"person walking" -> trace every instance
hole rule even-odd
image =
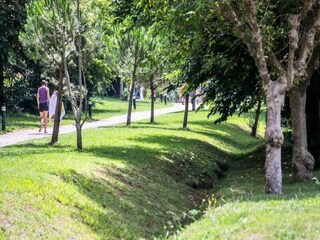
[[[53,118],[54,119],[57,103],[58,97],[58,86],[56,86],[54,91],[53,92],[53,93],[49,101],[49,119]],[[62,102],[60,118],[60,122],[61,121],[65,114],[65,110],[63,102]]]
[[[48,109],[49,108],[50,94],[49,88],[47,86],[47,82],[44,80],[41,81],[41,85],[38,89],[37,94],[37,101],[40,117],[40,124],[39,131],[40,133],[43,127],[44,129],[44,133],[47,133]]]

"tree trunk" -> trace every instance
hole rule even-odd
[[[281,109],[283,105],[285,96],[284,92],[279,94],[278,85],[276,81],[275,82],[271,82],[266,91],[267,115],[267,123],[265,136],[266,146],[266,156],[265,169],[266,173],[265,177],[266,179],[265,192],[268,193],[282,194],[282,180],[281,157],[281,148],[284,139],[283,134],[281,128]]]
[[[133,97],[135,85],[135,81],[136,75],[135,77],[136,71],[136,66],[134,66],[134,69],[132,75],[132,80],[130,88],[129,97],[128,111],[127,116],[127,124],[126,124],[127,126],[131,124],[131,115],[132,111]]]
[[[2,62],[0,60],[0,106],[3,106],[5,104],[5,100],[4,85],[4,67]]]
[[[184,113],[183,128],[185,129],[187,128],[188,118],[189,102],[189,94],[186,94],[185,99],[185,109]]]
[[[309,85],[307,90],[306,109],[307,130],[308,148],[310,152],[314,157],[315,161],[314,169],[317,170],[320,168],[320,158],[319,160],[320,152],[320,83],[319,81],[320,75],[319,71],[315,71],[310,81],[310,85]]]
[[[78,150],[82,150],[83,149],[82,142],[82,125],[80,124],[80,120],[76,122],[76,126],[77,138],[77,148]]]
[[[261,107],[262,101],[260,98],[258,101],[258,105],[256,110],[255,113],[255,117],[254,122],[252,127],[251,136],[256,137],[257,130],[259,119],[259,118],[261,111]]]
[[[196,95],[196,91],[193,91],[192,94],[192,111],[195,111],[196,109],[196,101],[195,97]]]
[[[290,101],[291,116],[292,126],[293,150],[292,164],[293,178],[296,180],[307,180],[313,177],[312,173],[314,165],[314,158],[308,150],[307,138],[306,117],[305,106],[306,108],[306,91],[307,87],[304,83],[291,89],[289,93]]]
[[[152,95],[151,100],[151,108],[150,123],[153,124],[154,124],[154,99],[153,94],[152,96],[154,90],[155,90],[152,82],[150,83],[151,97]]]
[[[51,140],[50,144],[52,144],[52,145],[58,142],[59,131],[60,123],[61,112],[62,104],[62,95],[63,83],[64,73],[64,69],[60,69],[58,87],[57,102],[55,111],[54,122],[53,131]],[[62,65],[63,67],[63,64]]]

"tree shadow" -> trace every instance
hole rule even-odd
[[[54,145],[49,145],[49,139],[48,142],[44,143],[35,143],[31,142],[29,143],[25,143],[7,146],[3,148],[2,147],[2,151],[0,151],[0,160],[2,156],[3,157],[8,156],[12,157],[21,156],[22,152],[25,155],[33,154],[32,155],[47,153],[57,153],[70,152],[71,149],[75,149],[74,146],[70,145],[62,145],[58,144]]]
[[[177,215],[181,224],[185,224],[191,221],[188,217],[182,218],[183,214],[194,208],[198,209],[203,199],[220,183],[216,171],[220,167],[212,162],[222,161],[231,156],[211,145],[198,140],[174,136],[150,136],[131,139],[138,142],[142,145],[128,146],[94,146],[85,149],[82,153],[106,159],[105,162],[97,162],[98,167],[92,175],[88,176],[72,170],[58,174],[67,184],[73,184],[87,197],[97,204],[102,210],[89,209],[90,217],[96,220],[88,226],[104,239],[109,235],[107,226],[112,225],[112,229],[119,229],[114,234],[113,238],[122,238],[129,239],[139,237],[146,238],[166,234],[162,226],[168,226],[168,220],[172,225],[176,224]],[[109,160],[125,162],[125,167],[118,167],[108,162]],[[146,143],[158,143],[159,148],[149,148]],[[213,154],[205,155],[208,149],[213,149]],[[78,210],[77,214],[80,219],[82,212]],[[84,223],[88,224],[86,220],[82,219]]]

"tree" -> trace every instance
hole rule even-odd
[[[243,42],[246,46],[250,54],[254,59],[258,69],[267,103],[267,127],[265,136],[266,146],[266,183],[265,192],[272,193],[282,194],[281,149],[283,142],[283,135],[281,129],[281,109],[283,105],[286,92],[307,79],[307,69],[313,70],[316,64],[317,57],[312,56],[317,45],[315,39],[320,18],[320,11],[318,11],[318,4],[314,1],[304,1],[303,5],[298,2],[294,3],[295,9],[291,6],[283,12],[288,20],[288,24],[282,21],[280,27],[276,28],[279,18],[275,18],[276,11],[281,7],[276,4],[272,4],[272,15],[268,9],[263,9],[268,4],[258,4],[258,2],[253,0],[246,0],[242,1],[222,1],[217,4],[217,9],[222,13],[224,18],[230,22],[234,28],[235,33]],[[287,44],[287,48],[283,49],[283,44],[279,45],[280,41]],[[310,178],[310,174],[306,174],[302,177]],[[286,31],[288,35],[284,34]]]
[[[147,54],[146,59],[143,64],[142,68],[141,78],[144,79],[144,83],[149,86],[151,99],[150,123],[154,123],[154,109],[155,101],[154,94],[158,88],[166,82],[165,73],[164,71],[167,70],[167,66],[168,62],[166,58],[166,47],[167,43],[164,36],[160,35],[156,35],[152,30],[149,30],[148,35],[147,33],[146,38],[145,45]]]
[[[26,0],[12,0],[8,1],[0,0],[0,27],[1,31],[0,44],[0,106],[4,105],[6,99],[4,89],[4,72],[6,64],[8,64],[10,54],[21,51],[21,46],[18,37],[21,30],[25,22],[26,18],[26,12],[25,5],[30,1]]]
[[[83,96],[87,91],[82,87],[83,77],[83,71],[81,50],[82,48],[81,24],[80,17],[79,2],[60,0],[38,0],[28,7],[28,20],[25,29],[25,33],[21,34],[21,38],[30,55],[34,58],[42,61],[54,78],[58,77],[58,84],[59,88],[58,93],[57,107],[55,113],[54,128],[52,136],[51,144],[57,143],[58,139],[62,101],[63,85],[66,84],[66,94],[71,103],[73,113],[77,132],[77,148],[82,150],[82,142],[81,129],[85,121],[81,121],[82,113]],[[78,59],[78,84],[72,84],[69,69],[73,62],[73,59]],[[55,66],[53,70],[51,66]]]
[[[137,81],[138,74],[140,70],[142,62],[146,59],[147,54],[146,49],[146,42],[147,30],[142,27],[136,27],[138,28],[133,28],[128,31],[124,33],[118,32],[115,40],[119,49],[120,56],[120,60],[119,64],[121,69],[121,75],[130,81],[129,98],[127,117],[127,125],[131,125],[131,118],[133,99],[135,85]]]

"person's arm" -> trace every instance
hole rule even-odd
[[[39,90],[38,88],[37,95],[37,104],[39,110]]]

